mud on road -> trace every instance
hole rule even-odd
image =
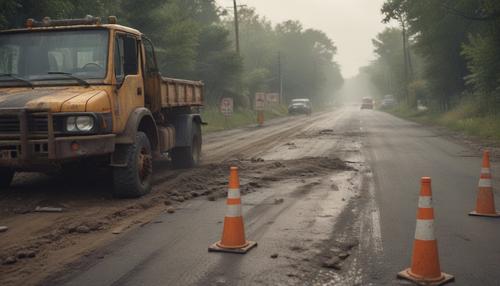
[[[106,173],[75,179],[55,175],[31,174],[17,174],[10,191],[0,193],[0,225],[8,225],[9,231],[0,234],[0,285],[34,285],[50,274],[63,270],[67,264],[81,257],[90,255],[94,249],[111,242],[129,230],[156,223],[157,216],[162,213],[173,213],[187,201],[194,198],[212,201],[223,199],[226,195],[228,170],[230,166],[238,166],[240,170],[241,190],[243,194],[252,193],[280,183],[296,182],[300,187],[294,192],[308,192],[317,185],[326,184],[316,179],[344,172],[359,173],[364,168],[360,158],[359,128],[347,124],[340,124],[346,130],[336,130],[323,127],[333,118],[331,114],[321,114],[311,117],[298,117],[291,120],[279,120],[262,129],[252,127],[210,134],[204,147],[204,165],[188,170],[173,170],[167,159],[155,163],[155,185],[151,194],[136,200],[118,200],[111,197],[109,177]],[[312,258],[309,252],[303,259],[314,261],[305,273],[315,273],[311,266],[322,266],[317,269],[330,269],[338,272],[339,266],[359,244],[356,233],[354,238],[336,238],[329,243],[331,247]],[[35,212],[36,207],[60,208],[62,212]],[[337,184],[327,181],[329,190],[335,192],[340,188]],[[301,253],[300,246],[290,246],[292,252]],[[324,275],[324,279],[331,279],[330,275]],[[339,113],[335,118],[343,120]],[[360,186],[351,186],[352,191]]]

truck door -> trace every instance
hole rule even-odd
[[[161,108],[161,75],[158,68],[153,46],[150,40],[144,37],[142,39],[144,50],[143,58],[144,68],[145,101],[145,105],[153,112],[159,111]]]
[[[140,63],[139,42],[137,38],[132,35],[127,34],[117,33],[115,38],[114,47],[114,57],[115,79],[117,88],[117,92],[114,101],[115,116],[116,120],[115,131],[123,131],[129,115],[135,108],[144,106],[144,85]]]

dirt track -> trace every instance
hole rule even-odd
[[[322,140],[336,138],[339,145],[335,149],[356,152],[357,146],[352,145],[355,140],[349,140],[359,134],[342,134],[322,126],[339,118],[341,114],[323,113],[308,117],[304,116],[278,119],[262,128],[252,127],[209,134],[204,138],[203,153],[203,166],[189,170],[172,170],[167,159],[155,164],[155,187],[151,194],[136,200],[114,200],[109,191],[110,187],[109,176],[104,173],[77,179],[63,178],[58,174],[51,176],[39,174],[17,174],[11,190],[0,194],[0,225],[8,225],[9,231],[0,234],[0,258],[4,262],[16,257],[16,264],[0,265],[0,285],[35,285],[49,274],[63,270],[66,264],[90,253],[95,249],[119,237],[129,230],[138,228],[154,222],[158,214],[181,207],[185,201],[195,197],[204,197],[208,200],[215,200],[225,196],[227,169],[231,164],[241,167],[242,194],[250,193],[281,181],[297,180],[307,187],[311,179],[340,171],[357,171],[355,166],[332,157],[331,144],[325,145]],[[60,207],[63,211],[59,213],[47,213],[33,212],[37,206]],[[20,258],[26,252],[34,258]],[[339,138],[349,138],[346,142]]]

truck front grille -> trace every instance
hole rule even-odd
[[[7,115],[1,115],[0,118],[0,133],[18,133],[20,130],[20,121],[18,117],[17,116]]]
[[[12,115],[0,115],[0,133],[9,134],[15,134],[20,132],[20,120],[18,116]],[[43,134],[48,132],[48,118],[45,116],[29,116],[28,119],[28,128],[30,133]],[[62,121],[54,118],[54,130],[57,131],[61,130],[62,126]]]

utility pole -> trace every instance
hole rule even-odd
[[[405,85],[405,95],[406,103],[409,104],[409,82],[408,63],[408,59],[407,40],[405,20],[401,17],[402,32],[403,44],[404,67]]]
[[[407,49],[407,57],[409,72],[409,77],[412,82],[414,78],[414,76],[413,65],[411,56],[410,43],[408,38],[408,34],[406,32],[406,37],[407,45],[406,43]]]
[[[281,63],[281,52],[278,52],[278,70],[279,88],[279,100],[282,105],[284,103],[283,92],[283,81]]]
[[[234,8],[234,15],[235,33],[235,37],[236,51],[238,55],[240,55],[240,51],[239,34],[239,27],[238,12],[238,8],[236,0],[233,0]]]

